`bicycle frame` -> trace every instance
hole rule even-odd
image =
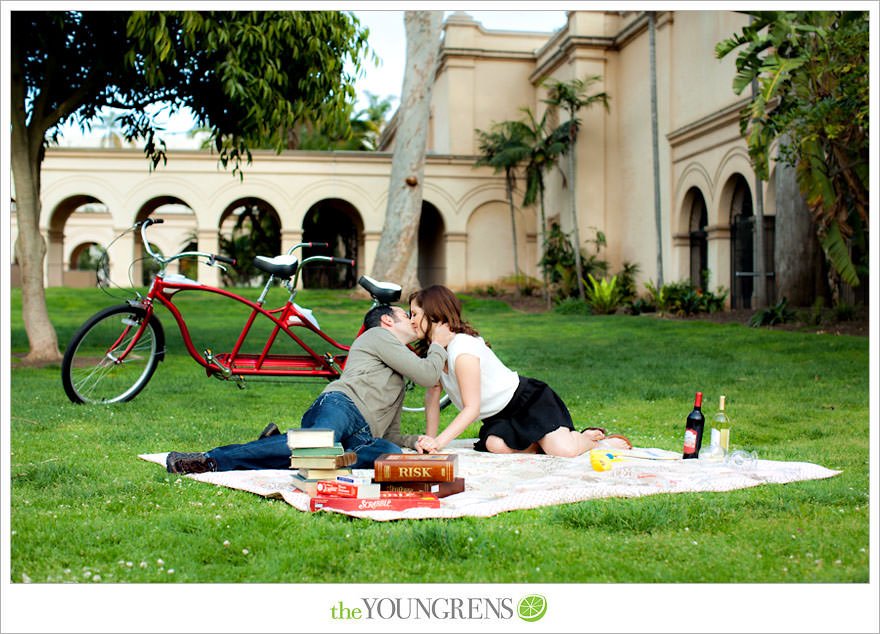
[[[339,377],[347,356],[346,354],[321,355],[293,332],[293,328],[305,327],[342,353],[347,353],[350,347],[337,342],[313,324],[306,315],[299,311],[293,300],[293,294],[281,308],[267,310],[261,305],[230,291],[190,281],[167,281],[164,276],[156,275],[147,295],[140,303],[147,311],[148,317],[152,315],[157,301],[170,311],[176,322],[190,356],[210,373],[220,373],[224,379],[234,375],[247,376],[314,377],[332,380]],[[187,290],[195,290],[213,293],[239,302],[249,307],[251,311],[231,352],[214,355],[209,350],[202,356],[195,348],[184,318],[172,299],[172,294]],[[241,348],[255,321],[261,315],[271,320],[274,327],[260,353],[242,353]],[[284,332],[306,352],[302,355],[278,355],[269,353],[280,331]]]
[[[146,296],[133,304],[143,307],[147,314],[128,349],[121,354],[120,359],[128,353],[153,315],[156,302],[167,308],[174,318],[190,356],[206,369],[207,374],[223,379],[235,377],[239,382],[246,376],[297,377],[311,377],[333,380],[340,376],[350,347],[336,341],[321,330],[300,308],[294,301],[297,292],[296,285],[301,271],[306,263],[316,260],[354,265],[354,260],[325,256],[313,256],[300,262],[295,259],[288,260],[286,268],[281,268],[289,274],[287,280],[282,283],[291,293],[283,306],[271,310],[262,307],[268,292],[276,278],[272,272],[258,300],[253,302],[233,292],[194,281],[177,274],[166,275],[167,264],[183,257],[190,256],[207,258],[207,264],[225,269],[218,261],[234,264],[233,260],[215,254],[193,251],[184,252],[167,258],[155,252],[146,236],[146,229],[152,224],[158,224],[163,221],[149,219],[142,224],[140,232],[145,249],[161,268],[154,278]],[[209,348],[200,355],[194,345],[184,318],[171,297],[181,291],[200,291],[213,293],[236,301],[252,309],[231,352],[225,352],[215,355]],[[241,349],[257,318],[262,315],[273,323],[273,329],[260,353],[243,353]],[[314,333],[338,351],[320,355],[292,330],[301,327]],[[271,348],[282,330],[303,350],[304,354],[271,354]],[[326,246],[326,244],[309,242],[293,245],[286,254],[290,259],[295,249],[308,246]],[[380,301],[374,296],[374,307]]]

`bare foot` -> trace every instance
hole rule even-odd
[[[632,448],[631,444],[624,438],[617,436],[605,438],[601,445],[611,448],[616,449],[627,450]]]
[[[582,436],[592,441],[597,442],[601,441],[605,438],[605,434],[601,430],[595,429],[586,429],[581,432]]]

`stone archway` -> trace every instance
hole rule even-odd
[[[148,239],[156,252],[163,255],[171,255],[186,250],[195,250],[197,246],[198,220],[193,210],[185,201],[173,196],[160,196],[151,199],[144,203],[137,212],[135,222],[141,222],[149,217],[162,220],[162,224],[148,228]],[[147,286],[159,267],[147,254],[138,231],[133,243],[134,256],[131,277],[131,281]],[[168,273],[181,273],[194,280],[198,280],[198,266],[195,260],[177,260],[169,266]]]
[[[698,188],[692,187],[687,193],[686,198],[689,202],[689,270],[690,278],[694,285],[700,288],[706,288],[709,275],[707,227],[708,223],[708,216],[706,203],[702,193]]]
[[[755,253],[754,245],[755,229],[755,221],[751,191],[745,178],[737,173],[731,180],[730,185],[732,192],[730,206],[731,274],[730,289],[731,308],[751,308],[754,289]]]
[[[239,286],[259,285],[268,279],[268,275],[259,271],[252,263],[255,256],[260,255],[272,257],[281,254],[281,221],[276,209],[272,205],[257,197],[247,197],[236,200],[228,205],[221,215],[218,229],[220,250],[225,255],[237,260],[236,266],[223,273],[223,278],[226,283]]]
[[[319,201],[308,210],[303,221],[303,242],[315,242],[328,243],[327,247],[303,248],[302,259],[316,255],[322,255],[352,259],[357,263],[364,250],[364,224],[359,212],[350,202],[336,198],[330,198]],[[302,282],[304,288],[338,288],[347,289],[355,287],[358,277],[358,267],[331,263],[315,262],[308,265],[303,269]]]
[[[435,206],[429,202],[423,200],[418,233],[418,277],[420,285],[424,287],[436,284],[445,284],[446,276],[445,247],[445,227],[444,220]]]

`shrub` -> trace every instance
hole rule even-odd
[[[576,297],[568,297],[557,302],[554,308],[554,312],[565,315],[580,315],[584,316],[592,314],[590,307],[585,301],[583,301]]]
[[[589,284],[585,284],[586,302],[595,314],[610,314],[616,311],[621,302],[622,294],[616,275],[608,279],[597,280],[590,274],[588,274]]]
[[[625,305],[626,312],[632,315],[638,315],[644,313],[656,312],[657,308],[651,301],[638,297]]]
[[[725,300],[728,292],[720,286],[715,293],[701,289],[695,286],[691,279],[681,281],[664,284],[658,288],[650,281],[645,284],[652,304],[656,306],[659,311],[685,316],[693,315],[702,312],[715,312],[723,309]]]
[[[513,275],[503,278],[502,281],[505,285],[509,285],[515,287],[518,281],[521,294],[525,296],[538,296],[541,292],[541,281],[524,273],[520,273],[519,275]]]
[[[640,267],[638,264],[625,261],[622,269],[617,275],[622,298],[620,303],[633,303],[637,298],[635,279],[636,274],[640,271]]]
[[[562,231],[559,224],[554,221],[549,228],[544,245],[544,254],[538,265],[546,271],[553,295],[560,300],[578,294],[578,284],[580,280],[590,274],[601,276],[607,275],[609,266],[607,261],[600,259],[601,249],[606,246],[606,239],[604,233],[597,230],[595,237],[586,241],[594,246],[596,252],[591,254],[584,249],[580,248],[581,262],[581,272],[576,271],[574,250],[569,239],[569,235]]]
[[[748,325],[752,327],[758,327],[786,323],[794,318],[796,313],[788,307],[787,298],[783,297],[778,303],[754,314],[748,321]]]
[[[832,310],[835,321],[850,321],[855,318],[858,308],[845,302],[842,302],[837,305]]]

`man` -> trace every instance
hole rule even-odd
[[[447,358],[445,347],[454,336],[445,324],[435,327],[427,356],[421,359],[406,345],[418,339],[409,318],[401,308],[384,305],[371,309],[364,318],[365,331],[352,343],[341,377],[328,385],[302,417],[301,427],[333,428],[335,441],[340,442],[346,452],[338,462],[339,466],[351,466],[355,468],[371,468],[376,458],[383,453],[400,453],[402,446],[415,448],[421,436],[400,434],[400,421],[405,389],[405,376],[424,386],[436,385]],[[284,435],[271,423],[257,440],[248,443],[221,446],[204,453],[170,452],[166,461],[166,469],[172,473],[196,473],[245,469],[289,469],[291,453]]]

